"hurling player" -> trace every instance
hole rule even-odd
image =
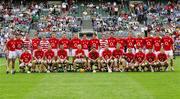
[[[93,34],[93,36],[89,42],[90,48],[95,47],[96,47],[96,49],[99,53],[99,47],[100,43],[99,39],[98,39],[96,34]]]
[[[145,53],[147,53],[149,52],[149,50],[153,49],[153,37],[150,36],[150,33],[148,33],[147,37],[144,39],[145,43],[145,50],[146,48]]]
[[[129,31],[128,36],[126,39],[126,43],[127,49],[131,49],[132,52],[135,53],[134,44],[135,46],[135,38],[133,38],[131,33]]]
[[[49,41],[47,40],[45,35],[43,35],[41,40],[40,43],[41,48],[44,52],[47,51],[49,45]]]
[[[40,72],[44,71],[45,73],[45,68],[43,64],[44,52],[40,47],[39,45],[37,48],[37,49],[34,50],[33,59],[32,64],[33,62],[32,68],[32,72],[35,72],[36,70],[37,67],[39,72]]]
[[[119,43],[121,45],[120,48],[124,53],[125,51],[124,50],[126,45],[126,41],[125,38],[121,37],[120,37],[118,38],[117,39],[117,43]]]
[[[151,69],[151,72],[154,72],[154,69],[152,69],[156,67],[156,55],[151,48],[150,50],[149,48],[149,51],[146,55],[146,59],[147,67],[150,71]]]
[[[136,64],[135,62],[135,68],[138,69],[143,72],[145,68],[145,53],[141,50],[143,49],[139,48],[137,53],[135,55],[135,60]]]
[[[86,35],[84,34],[81,41],[82,47],[82,48],[84,51],[86,56],[88,56],[89,43],[89,41]]]
[[[53,67],[52,64],[53,66],[53,61],[55,56],[54,52],[51,48],[51,46],[48,46],[48,50],[45,52],[44,65],[46,66],[47,72],[48,73],[51,71],[53,71]]]
[[[144,40],[141,36],[141,34],[137,34],[137,38],[135,40],[136,52],[136,53],[139,52],[138,49],[142,49],[143,53],[144,51],[143,52],[144,44]]]
[[[48,38],[50,39],[48,40],[51,46],[51,47],[55,54],[56,57],[57,55],[57,49],[59,44],[59,40],[56,38],[56,34],[54,32],[51,37],[52,38]]]
[[[31,64],[32,56],[31,54],[27,49],[26,47],[25,50],[21,55],[20,58],[21,64],[19,65],[20,67],[21,72],[25,72],[25,68],[27,67],[28,69],[27,73],[31,73],[31,69],[32,63]]]
[[[23,41],[20,34],[18,36],[17,34],[16,41],[16,52],[17,58],[21,58],[20,57],[23,51],[22,50],[23,45]],[[19,63],[20,65],[20,62]]]
[[[129,49],[127,49],[127,53],[125,53],[126,65],[127,71],[130,70],[134,70],[134,66],[135,62],[134,64],[135,56],[133,53],[131,48]]]
[[[31,54],[31,40],[29,34],[26,34],[24,39],[23,40],[23,47],[26,48],[27,48],[27,49]]]
[[[57,53],[58,57],[58,62],[61,66],[62,64],[64,67],[64,71],[68,70],[67,69],[68,63],[68,57],[67,52],[64,48],[63,45],[60,45],[60,48]],[[64,66],[64,65],[65,65],[66,66]]]
[[[96,70],[95,64],[97,64],[98,63],[99,53],[97,52],[95,47],[94,46],[90,52],[89,51],[88,58],[88,68],[91,68],[91,65],[94,73],[96,72]]]
[[[161,48],[161,50],[159,54],[157,55],[157,59],[160,66],[160,67],[164,67],[164,70],[167,71],[168,71],[168,57],[163,48]]]
[[[66,36],[66,34],[62,34],[62,36],[60,40],[59,41],[59,45],[63,45],[63,47],[67,52],[68,57],[70,54],[69,53],[69,49],[70,41]]]
[[[12,34],[6,44],[6,49],[8,52],[7,58],[8,60],[8,64],[6,70],[7,75],[9,72],[10,63],[12,63],[12,68],[11,73],[14,74],[15,74],[15,69],[14,71],[15,67],[16,53],[16,41],[14,36]]]
[[[158,32],[157,34],[156,32],[156,36],[153,38],[154,48],[154,49],[156,56],[160,53],[161,48],[162,44],[161,45],[162,41],[160,37]]]
[[[169,35],[169,33],[165,33],[167,34],[162,38],[163,45],[163,49],[164,47],[165,52],[169,58],[170,59],[170,63],[171,69],[173,72],[174,70],[173,64],[174,66],[173,61],[173,55],[174,45],[173,40]]]
[[[117,41],[115,37],[113,37],[113,33],[114,32],[110,33],[110,37],[106,40],[108,40],[109,51],[110,50],[111,52],[115,49]]]
[[[75,52],[77,49],[77,45],[81,44],[81,40],[79,39],[77,34],[74,34],[73,38],[71,40],[71,44],[72,52],[72,56],[75,56]]]
[[[99,52],[101,57],[102,56],[102,52],[106,49],[105,48],[108,44],[108,40],[107,40],[105,35],[103,34],[102,33],[102,38],[100,40],[100,47]]]
[[[98,66],[100,66],[102,72],[103,71],[104,71],[106,67],[104,67],[104,62],[107,67],[108,71],[108,72],[112,72],[112,68],[113,62],[112,57],[112,53],[108,48],[108,46],[106,46],[104,51],[102,53],[102,57],[100,57],[100,60],[98,62]]]
[[[40,38],[39,40],[38,35],[37,32],[32,40],[32,47],[33,55],[34,57],[34,53],[37,48],[38,50],[38,46],[40,45]]]
[[[81,44],[80,44],[78,45],[77,46],[78,49],[75,51],[75,59],[73,65],[75,69],[76,67],[76,65],[79,64],[84,64],[82,66],[88,65],[86,64],[87,62],[85,58],[85,54],[83,49],[82,48]]]
[[[123,69],[125,66],[125,60],[122,58],[123,54],[123,50],[119,49],[121,48],[121,45],[118,43],[117,42],[116,48],[117,49],[113,50],[112,55],[113,55],[114,63],[114,70],[117,71],[123,71]]]

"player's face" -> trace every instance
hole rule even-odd
[[[130,33],[127,34],[129,35],[127,36],[132,37],[132,34]]]
[[[78,49],[82,49],[81,45],[78,45],[77,47]]]
[[[128,49],[128,53],[132,53],[132,50],[130,49]]]
[[[88,37],[85,35],[83,35],[83,39],[86,39]]]
[[[52,38],[55,38],[57,36],[54,34],[52,34]]]
[[[78,35],[76,34],[74,34],[74,38],[78,38]]]
[[[61,44],[60,49],[64,49],[64,48]]]
[[[149,53],[152,53],[152,49],[149,49]]]
[[[105,35],[102,35],[102,39],[106,39]]]
[[[96,37],[96,35],[93,35],[94,40]]]

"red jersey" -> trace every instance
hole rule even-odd
[[[120,38],[118,39],[117,40],[117,44],[118,42],[121,46],[120,49],[124,49],[126,44],[125,39],[121,38]]]
[[[154,48],[155,51],[160,51],[161,47],[161,38],[159,37],[155,37],[153,38]]]
[[[99,58],[99,53],[96,51],[91,51],[90,53],[89,51],[88,57],[93,60],[95,60]]]
[[[59,40],[58,39],[53,37],[54,38],[49,38],[49,42],[51,46],[52,49],[57,49],[58,48]]]
[[[23,54],[22,52],[20,59],[25,63],[29,63],[31,61],[32,57],[30,53],[28,52],[24,52]]]
[[[76,58],[83,58],[85,55],[84,50],[80,49],[77,49],[75,52]],[[78,55],[81,54],[80,56]]]
[[[67,51],[63,49],[62,49],[58,50],[57,54],[58,52],[58,57],[61,59],[67,59]]]
[[[89,40],[88,39],[84,39],[81,41],[82,47],[82,49],[88,49],[89,47]]]
[[[146,56],[146,60],[150,63],[156,60],[156,55],[153,53],[147,53]]]
[[[142,38],[136,38],[135,43],[136,41],[136,47],[137,49],[145,47],[144,46],[144,39]]]
[[[41,50],[36,50],[34,53],[34,57],[37,59],[43,59],[44,55],[44,52]]]
[[[172,38],[168,36],[164,36],[162,39],[163,45],[163,47],[165,51],[172,50],[173,42]]]
[[[100,44],[100,43],[99,39],[95,38],[97,39],[91,39],[89,42],[91,49],[93,46],[96,47],[96,49],[98,49]]]
[[[16,41],[17,40],[11,39],[8,41],[7,42],[6,46],[9,51],[15,51],[16,47]]]
[[[157,57],[160,62],[165,62],[167,59],[168,58],[166,54],[164,53],[159,53]]]
[[[135,40],[134,38],[130,37],[129,36],[126,40],[127,46],[127,48],[134,48]]]
[[[116,38],[112,37],[110,37],[106,40],[108,40],[108,46],[111,48],[115,48],[116,46],[117,41]]]
[[[105,59],[109,59],[112,55],[112,52],[109,50],[104,50],[102,53],[102,57]]]
[[[112,51],[114,52],[112,53],[114,57],[118,59],[123,55],[123,51],[119,49],[120,50],[116,49]]]
[[[22,50],[23,44],[23,40],[21,39],[16,39],[16,49],[18,50]]]
[[[63,45],[64,49],[68,49],[69,48],[70,40],[66,38],[63,38],[59,40],[59,44],[62,45]]]
[[[45,55],[46,59],[52,60],[50,59],[54,58],[54,51],[52,50],[48,50],[45,52]]]
[[[146,49],[153,49],[153,38],[151,37],[146,37],[145,40],[145,45]]]
[[[138,63],[142,63],[145,58],[145,54],[143,52],[139,52],[135,54],[135,58]]]
[[[36,38],[32,39],[32,48],[33,50],[37,49],[40,43],[40,39],[39,38]]]
[[[81,44],[81,40],[78,38],[73,38],[71,41],[71,48],[73,49],[77,49],[77,45]]]
[[[126,61],[129,63],[133,62],[134,60],[135,55],[132,53],[127,53],[125,54],[126,58]]]

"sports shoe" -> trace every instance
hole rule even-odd
[[[112,73],[112,70],[110,69],[107,70],[109,71],[107,72]]]
[[[47,69],[47,73],[50,73],[49,69],[48,71]]]
[[[9,71],[6,71],[6,74],[9,74]]]
[[[93,70],[93,73],[96,73],[96,70]]]
[[[174,71],[174,69],[175,68],[171,67],[171,70]]]
[[[11,70],[11,74],[15,74],[15,71],[13,70]]]
[[[29,74],[32,72],[28,71],[26,72]]]

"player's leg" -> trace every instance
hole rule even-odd
[[[107,64],[108,72],[112,73],[110,72],[112,72],[113,61],[114,60],[110,59],[108,61],[107,59]]]
[[[24,73],[25,71],[25,63],[21,62],[21,64],[19,66],[20,72]]]
[[[12,69],[11,73],[14,74],[15,74],[15,64],[16,58],[16,54],[15,50],[12,54],[12,60],[11,58],[12,62]]]
[[[27,70],[28,68],[27,73],[31,73],[32,63],[28,63],[27,65],[26,63]]]
[[[119,71],[119,60],[115,58],[113,61],[114,61],[113,64],[114,62],[113,67],[113,71]]]

